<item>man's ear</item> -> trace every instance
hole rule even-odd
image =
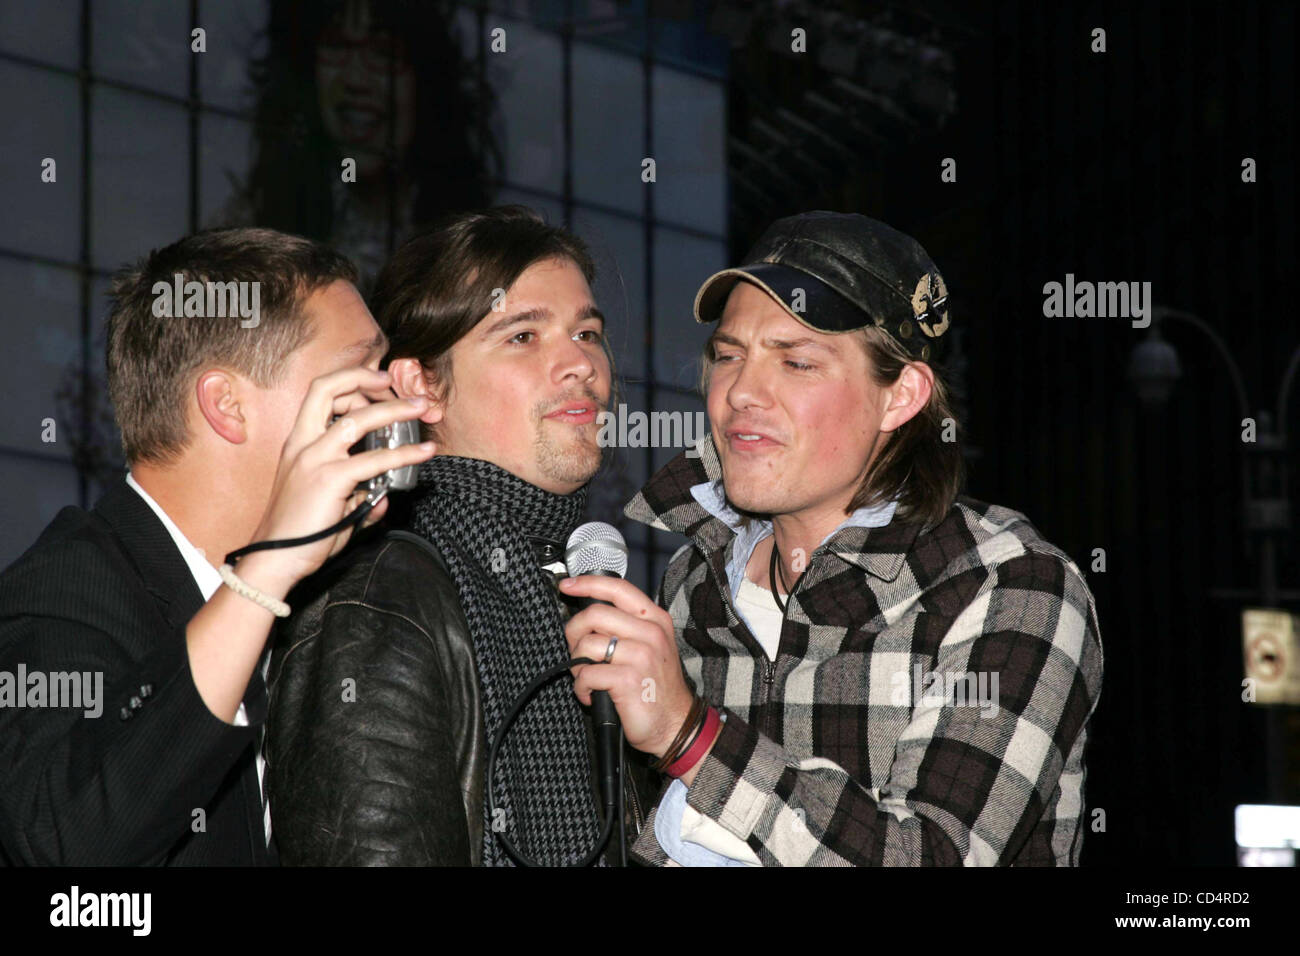
[[[431,381],[432,375],[416,358],[400,358],[392,361],[388,367],[394,392],[399,398],[426,397],[430,403],[429,408],[420,416],[420,420],[431,424],[441,420],[446,401],[446,388],[439,389],[436,383]]]
[[[213,431],[232,444],[241,444],[247,440],[248,425],[245,418],[245,410],[240,404],[238,390],[247,385],[232,377],[228,371],[213,369],[201,374],[196,385],[196,396],[199,413]]]
[[[891,397],[881,419],[880,430],[884,432],[892,432],[917,415],[927,405],[933,390],[934,372],[926,363],[912,362],[904,366],[896,382],[885,391]]]

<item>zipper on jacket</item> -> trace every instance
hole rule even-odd
[[[641,831],[643,822],[643,818],[635,784],[629,776],[626,779],[628,795],[631,799],[635,834],[639,835]]]
[[[765,654],[761,674],[761,692],[759,704],[763,709],[764,718],[760,730],[774,739],[778,739],[778,727],[779,719],[775,709],[772,705],[772,698],[777,662],[780,657],[780,642],[778,642],[777,656],[773,659],[768,659]],[[786,619],[782,618],[782,631]]]
[[[774,708],[770,706],[776,674],[777,665],[782,655],[785,642],[784,634],[795,592],[804,579],[813,562],[822,551],[819,547],[811,555],[805,572],[801,572],[794,585],[794,589],[786,595],[779,636],[775,656],[769,659],[765,652],[761,676],[762,690],[760,703],[765,709],[764,731],[774,739],[778,739],[778,734],[780,719]],[[773,588],[779,586],[774,582],[769,582]]]
[[[785,625],[793,595],[787,595],[775,657],[769,658],[735,607],[729,584],[724,574],[720,579],[711,561],[706,561],[709,572],[724,598],[724,603],[736,623],[762,655],[760,674],[761,695],[757,705],[764,707],[768,713],[761,730],[773,739],[777,738],[778,722],[769,705],[775,680],[777,664],[783,650]],[[811,570],[812,563],[823,550],[819,547],[809,558],[808,569]],[[805,574],[801,574],[796,586],[803,580]]]
[[[753,634],[745,620],[739,613],[735,606],[734,600],[730,592],[730,584],[724,579],[719,581],[716,574],[713,574],[715,581],[718,585],[729,613],[734,619],[737,625],[749,639],[761,656],[761,681],[763,685],[763,696],[760,704],[768,701],[775,678],[776,663],[780,656],[782,640],[778,639],[776,658],[769,658],[766,652]],[[783,634],[786,617],[783,613],[781,629]],[[787,613],[789,605],[787,600]]]

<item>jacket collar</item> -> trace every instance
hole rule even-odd
[[[720,460],[709,432],[693,448],[683,451],[653,476],[623,510],[626,516],[656,529],[681,534],[689,538],[707,558],[724,549],[736,538],[745,520],[726,502]],[[886,525],[873,527],[850,523],[840,526],[822,545],[824,550],[882,580],[891,581],[897,577],[921,529],[920,523],[890,519]]]
[[[172,626],[182,626],[204,605],[204,599],[182,555],[165,527],[141,496],[128,485],[123,474],[113,483],[95,505],[94,512],[110,525],[147,588],[164,608],[164,615]]]

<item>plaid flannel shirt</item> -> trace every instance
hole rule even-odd
[[[770,662],[733,607],[725,569],[737,532],[697,502],[690,488],[722,478],[711,436],[698,445],[699,458],[680,454],[653,477],[624,510],[628,517],[692,539],[669,562],[657,600],[672,617],[685,676],[707,701],[725,710],[728,719],[687,794],[687,804],[747,843],[763,865],[1076,865],[1082,843],[1087,725],[1100,696],[1103,656],[1093,598],[1077,566],[1017,512],[961,496],[941,524],[929,529],[895,520],[879,528],[842,527],[809,556],[803,579],[789,600],[776,660]],[[655,837],[652,818],[631,850],[640,863],[671,865]],[[974,702],[980,674],[995,692],[984,704]]]

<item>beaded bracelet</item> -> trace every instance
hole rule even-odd
[[[231,564],[223,563],[218,569],[224,583],[234,591],[277,616],[282,618],[290,616],[290,608],[288,604],[272,597],[246,583],[235,574]]]

